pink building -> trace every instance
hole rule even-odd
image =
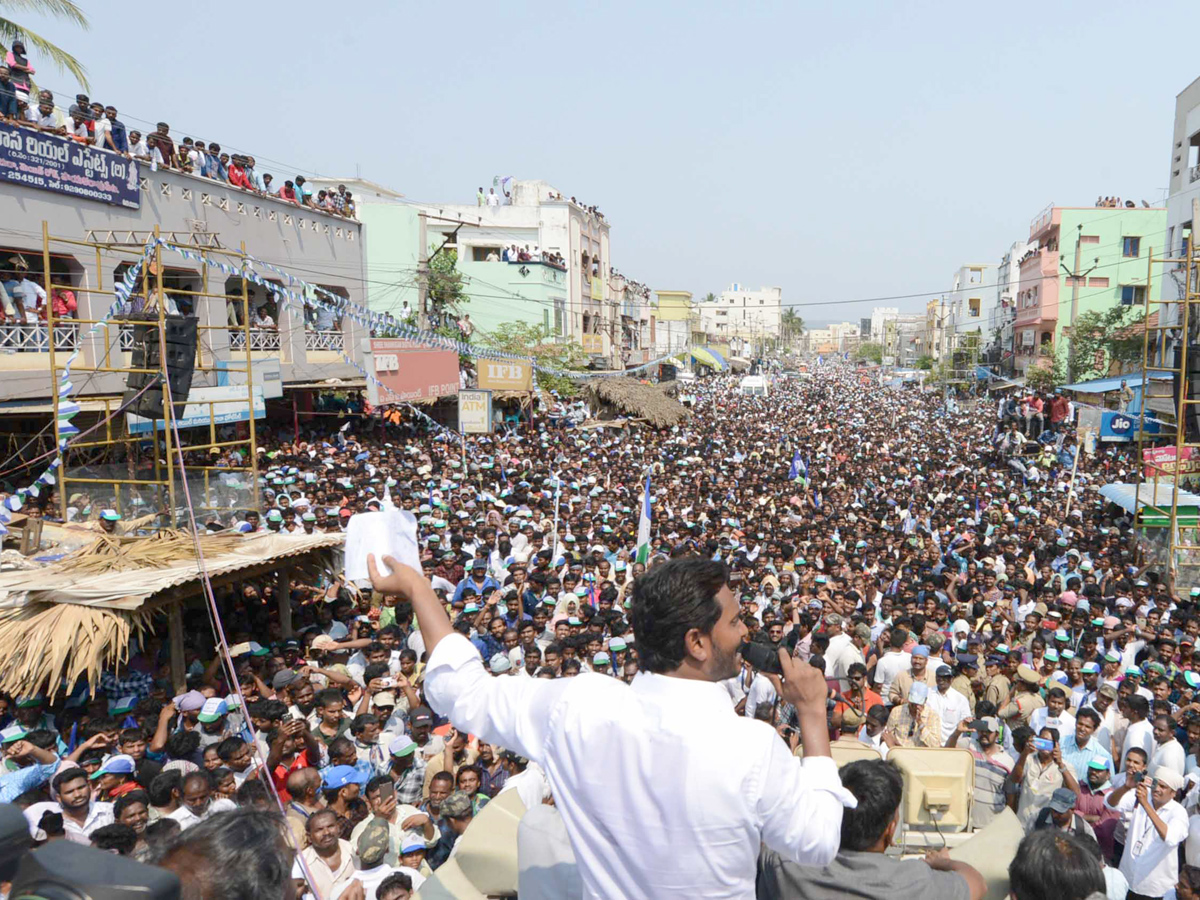
[[[1038,359],[1040,351],[1052,352],[1059,311],[1059,267],[1060,263],[1058,239],[1062,208],[1047,207],[1031,222],[1029,241],[1037,244],[1036,249],[1032,248],[1019,260],[1019,274],[1016,297],[1016,314],[1014,324],[1014,345],[1015,369],[1021,374]]]

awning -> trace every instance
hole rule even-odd
[[[38,401],[12,401],[0,402],[0,415],[28,415],[53,414],[54,406],[52,401]],[[107,407],[102,399],[81,399],[75,401],[79,406],[81,412],[92,412],[103,413]],[[111,397],[108,407],[109,411],[115,411],[120,408],[122,400],[120,396]]]
[[[709,348],[703,347],[691,348],[688,352],[692,359],[701,364],[722,371],[728,368],[728,364],[722,356]]]
[[[1062,391],[1073,391],[1087,393],[1102,393],[1119,390],[1123,381],[1127,381],[1129,388],[1140,389],[1142,381],[1140,373],[1135,373],[1129,375],[1112,377],[1065,385],[1058,389]],[[1170,380],[1173,376],[1167,373],[1148,373],[1148,379],[1157,381]]]
[[[1200,507],[1200,496],[1185,490],[1179,490],[1168,484],[1143,483],[1137,486],[1126,483],[1112,483],[1099,488],[1101,496],[1132,514],[1136,507],[1142,524],[1167,526],[1173,497],[1179,514],[1179,524],[1187,527],[1196,526],[1197,511]]]
[[[721,363],[721,368],[725,369],[729,368],[729,364],[725,356],[710,346],[703,348],[706,350]]]

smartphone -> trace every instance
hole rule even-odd
[[[292,721],[293,716],[290,712],[284,714],[281,718],[281,723],[286,723]]]
[[[1055,744],[1053,740],[1036,737],[1032,738],[1033,749],[1043,752],[1050,752],[1054,750]]]
[[[394,795],[394,784],[387,780],[386,782],[380,783],[378,787],[378,802],[382,803]]]
[[[380,683],[387,688],[391,688],[395,686],[395,679],[391,677],[380,678]]]

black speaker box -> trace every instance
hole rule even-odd
[[[194,316],[167,316],[164,320],[166,361],[165,365],[176,416],[181,416],[189,393],[194,372],[198,334],[198,318]],[[126,410],[142,417],[164,419],[164,391],[160,383],[161,375],[157,373],[132,372],[128,376],[124,400],[127,404],[145,385],[154,383]],[[158,319],[156,314],[145,313],[146,324],[134,324],[134,341],[131,356],[131,369],[157,369],[162,366]],[[140,316],[128,316],[134,320]]]

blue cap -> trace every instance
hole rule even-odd
[[[339,789],[350,784],[366,785],[367,777],[352,766],[334,766],[326,770],[323,779],[323,788],[331,790]]]
[[[930,650],[928,646],[923,645],[919,645],[914,647],[911,653],[911,656],[916,657],[930,657]]]

